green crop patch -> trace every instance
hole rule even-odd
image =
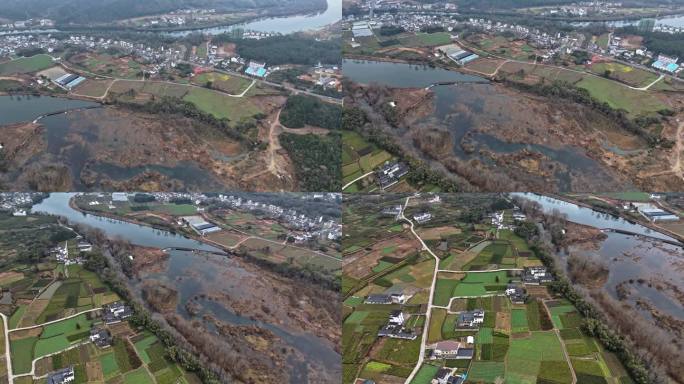
[[[115,354],[113,353],[109,353],[102,355],[99,359],[105,379],[110,378],[119,373],[119,368],[116,361]]]
[[[491,328],[481,327],[478,332],[477,335],[477,343],[480,344],[489,344],[493,343],[493,331]]]
[[[410,383],[413,384],[430,384],[433,377],[438,373],[439,367],[429,364],[423,364],[419,370],[416,375]]]
[[[529,330],[528,323],[527,311],[524,309],[513,309],[511,312],[511,328],[513,333],[525,332]]]
[[[149,347],[157,341],[157,337],[151,334],[146,332],[147,333],[140,334],[141,338],[137,339],[134,343],[134,347],[140,358],[145,364],[150,364],[152,360],[150,356],[149,356],[147,352],[147,348]]]
[[[565,340],[569,340],[580,339],[582,338],[582,334],[579,329],[573,328],[568,328],[566,329],[560,330],[560,334],[564,341]]]
[[[493,341],[492,354],[491,359],[497,361],[504,361],[509,348],[509,338],[507,335],[499,333],[494,333],[493,337]]]
[[[480,382],[493,383],[498,378],[503,378],[505,375],[505,363],[501,362],[487,361],[473,361],[470,366],[470,370],[468,374],[468,381],[476,383]]]
[[[126,373],[123,377],[124,384],[155,384],[154,380],[149,374],[146,369],[142,367],[133,371]]]
[[[0,75],[21,74],[34,72],[49,68],[55,64],[49,55],[43,54],[39,54],[28,58],[24,57],[14,60],[2,63],[0,63]]]
[[[31,366],[33,358],[33,350],[38,338],[34,337],[22,338],[24,339],[13,340],[10,342],[10,346],[12,361],[13,372],[16,374],[27,373],[31,371]]]
[[[568,365],[567,361],[542,361],[538,372],[537,377],[542,380],[547,380],[551,382],[558,383],[572,383],[572,374]]]
[[[438,279],[435,288],[434,301],[434,305],[443,306],[448,306],[450,298],[454,296],[454,291],[459,284],[459,280],[449,279]]]

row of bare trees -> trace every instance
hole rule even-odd
[[[591,289],[584,288],[581,284],[606,277],[609,272],[608,266],[602,261],[586,256],[572,254],[562,261],[557,252],[563,243],[564,233],[567,217],[559,211],[545,212],[539,203],[519,197],[515,202],[539,229],[538,234],[528,230],[531,234],[532,248],[558,279],[550,288],[572,302],[584,318],[582,327],[583,331],[599,339],[606,349],[615,353],[629,371],[635,382],[660,384],[671,383],[673,378],[677,383],[684,383],[684,352],[681,347],[667,332],[641,316],[636,316],[624,305],[599,288]],[[561,265],[567,265],[568,275],[572,282],[565,278]]]

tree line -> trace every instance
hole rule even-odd
[[[169,327],[154,319],[151,313],[139,302],[135,299],[124,281],[126,278],[123,274],[117,273],[117,270],[101,252],[86,253],[86,260],[83,266],[87,270],[97,273],[101,280],[131,306],[134,315],[129,320],[133,325],[145,328],[157,336],[166,348],[166,357],[180,365],[183,369],[197,374],[204,384],[220,384],[219,374],[207,368],[199,358],[185,347],[181,346],[177,338]],[[123,260],[128,258],[130,244],[123,240],[109,240],[102,231],[94,229],[88,229],[77,227],[79,232],[100,250],[104,252],[110,252],[113,258]]]
[[[302,128],[307,125],[319,127],[332,130],[339,129],[341,121],[342,109],[339,105],[324,102],[318,98],[305,95],[293,95],[288,98],[280,116],[280,122],[288,128]]]
[[[622,128],[629,132],[641,137],[646,140],[651,147],[662,146],[660,147],[671,148],[674,144],[674,142],[651,132],[647,128],[654,124],[659,123],[664,117],[672,114],[672,110],[666,109],[659,111],[659,116],[640,116],[634,119],[630,119],[626,110],[620,109],[616,109],[611,106],[607,102],[598,100],[594,97],[585,89],[577,87],[567,81],[555,80],[550,83],[543,81],[533,84],[527,84],[503,78],[502,81],[507,85],[532,93],[545,97],[567,99],[580,104],[585,105],[603,114],[619,124]]]
[[[358,133],[371,143],[395,156],[408,165],[409,169],[407,176],[407,180],[413,185],[436,185],[444,192],[458,192],[463,190],[463,186],[455,181],[449,179],[443,174],[431,168],[428,164],[408,154],[397,144],[391,136],[384,132],[379,128],[371,124],[365,112],[358,107],[345,107],[343,111],[342,122],[341,126],[343,130],[353,131]]]
[[[295,166],[295,172],[302,191],[339,191],[342,187],[340,178],[341,172],[341,137],[340,133],[333,131],[325,136],[310,134],[303,135],[288,133],[284,133],[279,136],[281,144],[287,151]]]
[[[559,248],[562,243],[564,235],[562,229],[566,220],[565,216],[556,211],[550,214],[544,212],[539,204],[525,199],[517,199],[518,204],[525,213],[535,221],[540,220],[545,231],[542,232],[534,221],[526,221],[517,224],[515,233],[525,239],[530,245],[530,249],[542,262],[554,276],[555,280],[549,287],[551,291],[569,300],[584,319],[580,327],[582,332],[599,340],[606,350],[615,353],[636,384],[664,383],[665,377],[658,362],[654,361],[651,353],[639,353],[635,352],[643,347],[645,342],[640,342],[636,348],[633,333],[623,334],[615,330],[616,324],[608,324],[608,319],[604,313],[608,310],[602,304],[603,312],[596,307],[597,301],[582,289],[574,286],[572,282],[562,272],[563,268],[559,266],[557,258],[553,256],[553,247]],[[603,265],[590,268],[592,275],[597,268],[603,270]],[[603,292],[593,294],[598,298],[602,297]],[[630,322],[636,322],[636,319],[629,319]],[[619,316],[624,317],[622,310]],[[549,230],[554,233],[549,234]]]
[[[295,64],[312,66],[318,63],[329,64],[338,64],[342,62],[341,51],[341,40],[337,39],[329,40],[318,40],[298,34],[292,35],[277,36],[260,39],[236,39],[231,34],[223,33],[212,38],[212,42],[216,44],[229,43],[234,43],[238,54],[245,59],[265,62],[270,65]]]

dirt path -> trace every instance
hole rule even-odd
[[[560,334],[559,330],[554,326],[553,330],[561,344],[565,358],[569,366],[572,376],[572,384],[577,384],[577,379],[576,374],[572,365],[569,354],[568,354],[566,345]],[[547,305],[545,300],[542,300],[542,304],[548,315],[551,320],[551,313]]]
[[[285,132],[300,135],[312,134],[321,135],[327,135],[329,132],[329,130],[321,127],[306,126],[302,128],[288,128],[281,125],[282,132]]]
[[[672,167],[672,171],[680,177],[682,177],[682,173],[681,154],[684,149],[684,139],[681,137],[684,132],[684,122],[680,122],[677,129],[676,134],[675,154],[674,163]]]
[[[521,60],[511,59],[491,53],[475,47],[462,40],[455,41],[461,46],[474,52],[478,52],[485,57],[491,57],[502,60],[507,60],[508,62],[552,68],[576,73],[597,78],[606,79],[604,76],[585,71],[582,71],[548,64],[538,63]],[[650,87],[662,79],[660,78],[645,87],[635,87],[612,79],[608,79],[609,80],[633,90],[642,91],[647,91]],[[665,76],[661,74],[661,78]],[[497,68],[496,72],[498,72]]]
[[[487,77],[491,77],[492,78],[496,76],[501,68],[506,64],[512,60],[504,60],[503,62],[498,65],[494,72],[490,73],[486,73],[469,68],[465,66],[462,68],[468,71],[482,75]]]
[[[374,172],[372,171],[360,176],[346,184],[342,187],[342,190],[344,190],[348,188],[352,185],[358,181],[367,177],[373,174]]]
[[[289,173],[283,168],[283,164],[285,164],[285,160],[277,152],[282,149],[282,147],[279,141],[279,135],[283,132],[283,128],[280,122],[280,114],[282,110],[281,108],[277,113],[270,125],[268,135],[269,144],[267,150],[268,165],[267,168],[260,172],[247,176],[242,180],[251,180],[260,176],[270,173],[280,178]]]

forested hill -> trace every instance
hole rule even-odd
[[[185,8],[213,8],[219,11],[235,11],[253,9],[264,10],[271,14],[293,13],[301,10],[303,12],[324,9],[326,5],[326,0],[0,0],[0,17],[15,20],[23,20],[31,18],[49,18],[61,23],[86,24],[96,22],[107,22],[141,16],[159,14]]]

